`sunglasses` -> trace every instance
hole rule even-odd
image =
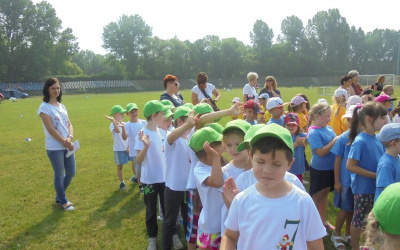
[[[170,82],[176,86],[180,86],[179,82]]]
[[[269,79],[267,80],[265,81],[267,82],[273,82],[273,80]]]

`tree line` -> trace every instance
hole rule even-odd
[[[110,79],[161,79],[166,74],[170,73],[182,78],[193,78],[199,71],[205,71],[212,78],[233,78],[246,75],[251,70],[263,75],[288,76],[294,77],[343,75],[351,69],[356,69],[363,74],[389,74],[397,72],[400,38],[400,30],[376,29],[371,32],[365,32],[360,28],[350,26],[337,8],[318,12],[305,24],[296,16],[288,16],[281,22],[281,33],[274,39],[275,35],[272,29],[263,20],[256,20],[252,29],[249,33],[251,44],[247,45],[235,38],[221,38],[210,35],[192,42],[187,40],[181,41],[176,37],[165,40],[153,35],[152,28],[138,15],[122,15],[117,21],[107,24],[103,29],[103,46],[107,51],[107,55],[100,55],[88,50],[81,50],[71,28],[62,29],[62,22],[56,15],[54,8],[47,2],[41,2],[35,5],[29,0],[0,0],[0,82],[40,81],[49,76],[61,76],[70,80],[83,79],[91,80]]]

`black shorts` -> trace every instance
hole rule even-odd
[[[334,170],[320,170],[314,169],[311,165],[310,170],[310,187],[309,192],[310,196],[328,187],[330,187],[330,191],[334,191]]]

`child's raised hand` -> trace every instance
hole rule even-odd
[[[139,142],[140,140],[147,148],[150,144],[150,138],[147,134],[146,136],[143,131],[139,131],[138,136],[139,138]]]
[[[240,191],[237,187],[233,178],[231,177],[229,177],[225,182],[224,186],[223,187],[223,192],[224,200],[229,204],[231,204],[234,198]]]
[[[194,115],[195,111],[191,111],[188,116],[188,118],[186,122],[188,124],[192,127],[195,126],[199,118],[199,114]]]
[[[231,115],[236,116],[234,115],[238,115],[242,113],[243,113],[243,108],[244,104],[242,102],[238,102],[236,103],[233,105],[232,105],[230,109]]]
[[[109,119],[112,123],[113,122],[115,121],[113,117],[106,115],[105,114],[105,118]]]
[[[219,154],[211,147],[208,141],[206,141],[203,146],[204,149],[207,155],[208,154],[212,156],[213,159],[215,157],[220,158]]]
[[[296,138],[296,142],[298,146],[305,146],[305,139],[307,138],[298,136]]]

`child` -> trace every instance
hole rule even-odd
[[[138,106],[134,103],[128,103],[126,109],[126,114],[130,117],[130,121],[125,124],[125,130],[128,137],[128,141],[129,157],[132,158],[132,167],[133,175],[130,180],[135,183],[141,182],[140,181],[141,166],[136,161],[136,156],[137,152],[134,148],[135,144],[135,139],[138,133],[147,123],[145,120],[139,119],[139,111]],[[142,185],[139,185],[140,192],[143,193]]]
[[[162,209],[164,212],[164,200],[165,178],[166,170],[165,147],[166,138],[163,136],[158,127],[162,124],[164,117],[164,113],[170,108],[165,106],[159,101],[154,100],[146,102],[143,112],[147,120],[146,126],[141,130],[136,138],[135,145],[135,150],[137,150],[136,162],[141,165],[141,181],[144,187],[144,200],[146,208],[146,228],[149,239],[148,249],[154,250],[157,249],[157,235],[158,231],[157,220],[157,197],[159,197]]]
[[[354,109],[349,136],[349,142],[351,146],[349,153],[347,164],[347,168],[351,173],[351,187],[354,198],[354,212],[350,229],[351,237],[351,244],[354,249],[359,249],[359,244],[362,226],[366,215],[371,211],[373,204],[376,185],[375,183],[377,166],[379,158],[383,155],[384,151],[383,144],[375,137],[375,132],[380,130],[387,122],[386,116],[388,111],[381,105],[374,102],[370,102],[362,106],[358,104]],[[363,130],[357,135],[358,129]]]
[[[269,99],[269,95],[266,93],[262,93],[258,98],[260,110],[260,115],[263,115],[262,119],[260,116],[258,120],[264,121],[261,123],[267,123],[271,117],[271,115],[267,110],[266,106]]]
[[[312,125],[310,126],[307,139],[312,151],[312,156],[310,170],[310,188],[309,192],[315,203],[324,225],[328,231],[336,229],[326,220],[326,211],[328,203],[328,195],[334,188],[334,167],[335,155],[330,152],[338,137],[337,138],[332,128],[328,126],[331,115],[331,110],[328,103],[317,103],[310,109],[310,120]]]
[[[284,112],[284,107],[285,103],[283,103],[282,99],[278,97],[273,97],[269,99],[267,103],[267,110],[271,115],[271,117],[267,124],[275,123],[279,125],[284,126],[284,117],[285,119]]]
[[[364,234],[364,238],[365,246],[361,248],[362,250],[375,249],[383,249],[387,250],[392,249],[398,249],[400,242],[400,217],[399,213],[400,209],[400,185],[398,182],[387,187],[382,193],[375,203],[374,207],[367,217],[367,225]]]
[[[228,217],[225,223],[226,229],[221,245],[221,249],[250,249],[254,250],[261,249],[288,249],[288,247],[295,249],[323,249],[322,237],[327,235],[319,217],[318,212],[309,195],[292,184],[284,180],[285,173],[289,170],[294,160],[293,155],[294,151],[291,136],[287,129],[275,124],[271,124],[259,129],[250,141],[251,150],[250,159],[258,182],[254,185],[238,194],[234,199],[229,211]]]
[[[234,97],[232,101],[232,105],[237,104],[235,103],[240,103],[241,101],[239,97]],[[231,116],[232,120],[239,119],[243,119],[243,114],[237,114],[239,115]]]
[[[165,209],[165,215],[162,226],[162,243],[163,249],[171,249],[172,244],[176,250],[183,247],[177,234],[178,231],[175,227],[179,212],[180,210],[182,216],[184,228],[186,232],[188,217],[187,190],[186,187],[190,169],[190,159],[187,135],[195,125],[197,120],[197,116],[194,116],[194,112],[188,107],[181,106],[175,109],[174,117],[175,129],[167,134],[166,157],[167,169],[165,183],[164,203]]]
[[[299,120],[299,124],[301,131],[307,131],[308,125],[308,118],[305,114],[307,111],[306,105],[308,104],[308,100],[307,102],[302,96],[296,95],[298,96],[293,97],[290,103],[288,108],[290,111],[290,113],[296,113],[296,116],[297,114]]]
[[[303,174],[305,171],[305,144],[306,134],[301,132],[298,115],[294,113],[290,113],[285,116],[284,122],[285,128],[288,129],[291,134],[293,143],[294,151],[294,156],[295,160],[289,172],[297,176],[303,184]]]
[[[229,155],[232,160],[222,168],[224,182],[230,177],[231,177],[235,180],[240,174],[249,169],[251,169],[251,165],[249,160],[248,151],[244,149],[241,153],[237,151],[237,147],[240,143],[244,141],[245,134],[251,126],[249,123],[243,120],[233,120],[235,121],[228,122],[222,132],[223,137],[222,138],[223,146],[225,150]],[[221,236],[225,230],[224,223],[228,213],[227,207],[224,203],[221,213]],[[222,187],[219,191],[223,192]]]
[[[390,96],[385,94],[382,94],[376,98],[375,99],[376,102],[381,104],[388,112],[392,109],[392,101],[396,100],[398,98],[390,98]],[[386,115],[389,124],[391,121],[391,119],[389,114]]]
[[[334,174],[335,182],[334,187],[335,191],[334,196],[334,206],[339,208],[340,210],[337,215],[335,229],[332,233],[331,239],[336,249],[344,249],[344,245],[343,242],[350,243],[351,238],[350,233],[350,227],[354,209],[354,201],[353,194],[351,190],[351,180],[350,173],[346,167],[348,155],[350,148],[348,137],[350,130],[347,130],[339,136],[331,151],[332,153],[336,155],[334,166]],[[347,120],[346,123],[350,129],[353,111],[356,105],[351,105],[346,111],[342,118]],[[346,223],[346,229],[342,239],[341,235],[341,230],[345,221]]]
[[[249,100],[245,102],[244,107],[245,121],[253,125],[257,124],[257,116],[259,112],[259,107],[257,102],[256,102],[252,99]]]
[[[335,134],[339,136],[340,135],[349,128],[343,126],[347,124],[342,124],[342,116],[345,114],[346,110],[346,103],[348,98],[348,94],[347,90],[340,88],[339,88],[335,90],[333,98],[334,103],[330,106],[332,111],[330,120],[329,125],[334,130]]]
[[[382,142],[386,149],[385,153],[379,160],[377,168],[376,183],[375,202],[379,196],[385,188],[391,184],[396,182],[400,182],[400,163],[399,159],[400,149],[400,124],[396,123],[387,124],[383,127],[378,135],[378,139]]]
[[[126,190],[126,185],[124,181],[122,169],[124,164],[128,163],[129,159],[128,148],[128,136],[125,130],[125,124],[122,120],[126,111],[119,105],[114,105],[111,110],[111,115],[114,117],[106,116],[107,120],[108,119],[112,122],[110,125],[110,130],[112,133],[114,141],[114,148],[113,146],[114,154],[114,159],[117,166],[117,175],[120,182],[119,186],[120,190]]]
[[[190,139],[189,145],[193,150],[198,158],[197,164],[194,169],[194,173],[197,189],[203,206],[199,218],[198,222],[197,245],[202,249],[208,249],[215,250],[219,248],[221,237],[220,231],[221,229],[221,210],[224,202],[222,196],[218,190],[223,184],[223,178],[220,160],[222,152],[222,135],[213,129],[208,127],[205,127],[195,132]]]

